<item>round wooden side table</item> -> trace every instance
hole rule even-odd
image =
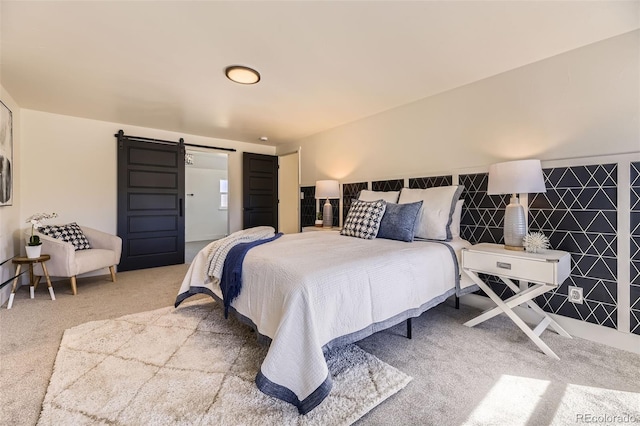
[[[11,309],[12,307],[22,265],[29,265],[30,298],[34,299],[34,291],[38,284],[41,277],[35,277],[33,270],[33,266],[38,263],[41,264],[47,283],[49,292],[52,300],[55,300],[55,296],[53,288],[46,266],[45,262],[51,259],[49,254],[43,254],[37,258],[19,257],[12,259],[12,263],[16,265],[16,277],[13,282],[10,297],[8,302],[7,309]]]

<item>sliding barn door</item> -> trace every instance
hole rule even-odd
[[[184,227],[184,143],[174,144],[164,144],[130,139],[125,136],[118,136],[118,234],[123,240],[122,257],[118,269],[122,271],[184,263],[185,232]]]
[[[259,226],[272,226],[277,231],[278,227],[278,156],[265,155],[245,152],[243,155],[243,229]]]

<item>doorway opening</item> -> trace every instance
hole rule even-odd
[[[228,154],[187,150],[185,158],[185,263],[190,263],[198,252],[211,242],[227,236],[229,232],[228,225],[228,204],[229,196],[228,173]]]
[[[278,199],[279,197],[279,210],[278,223],[279,231],[286,234],[291,233],[297,233],[301,231],[300,224],[300,171],[299,150],[279,156]]]

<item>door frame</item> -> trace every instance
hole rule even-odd
[[[278,155],[278,162],[279,166],[278,171],[278,178],[280,183],[282,181],[281,176],[283,173],[283,168],[279,160],[283,157],[289,156],[297,154],[297,195],[296,199],[297,205],[297,212],[296,217],[297,223],[297,227],[298,232],[301,232],[300,210],[301,208],[300,197],[301,175],[301,153],[302,147],[299,147],[295,150],[286,152]],[[283,202],[279,202],[278,221],[279,230],[283,230],[280,223],[282,211],[287,206],[283,206]],[[283,199],[282,194],[280,194],[280,185],[279,183],[278,192],[278,199],[281,200]]]
[[[229,154],[225,152],[210,152],[205,150],[186,148],[186,154],[201,153],[207,155],[209,154],[226,155],[226,179],[230,187],[230,178],[229,165],[230,161]],[[184,207],[185,219],[185,243],[187,243],[187,222],[190,218],[189,210],[187,207],[187,200],[189,200],[190,194],[186,192],[186,181],[187,171],[190,166],[185,164],[185,203]],[[229,216],[230,204],[229,201],[225,216],[225,233],[222,237],[229,235],[230,231],[230,220]],[[231,193],[229,188],[227,192],[228,196],[228,201]],[[203,168],[207,170],[216,170],[218,169],[207,168]],[[209,238],[205,238],[206,241]]]

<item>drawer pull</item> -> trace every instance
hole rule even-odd
[[[510,263],[502,262],[496,262],[496,265],[498,268],[510,270],[511,269],[511,265]]]

